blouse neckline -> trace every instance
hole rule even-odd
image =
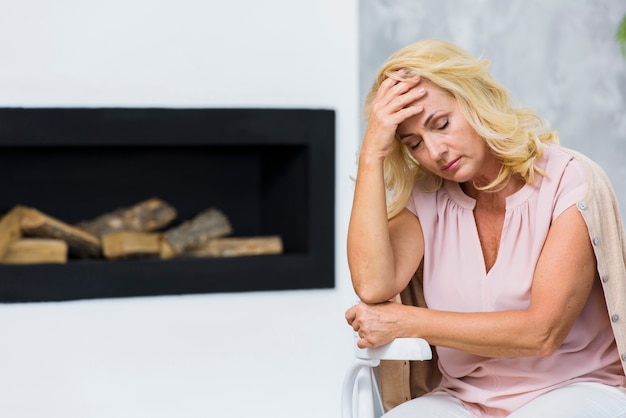
[[[464,193],[459,183],[447,180],[444,180],[443,186],[452,200],[462,207],[469,210],[474,210],[476,204],[476,200]],[[521,205],[529,199],[536,187],[535,183],[540,182],[541,176],[537,176],[534,183],[526,183],[516,192],[506,197],[505,201],[507,211]]]

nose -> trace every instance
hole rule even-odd
[[[428,152],[430,158],[434,161],[438,161],[443,158],[448,149],[446,145],[442,139],[437,137],[429,136],[422,138]]]

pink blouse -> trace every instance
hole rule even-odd
[[[584,168],[556,146],[546,145],[544,156],[536,162],[546,175],[536,175],[534,183],[526,185],[506,199],[506,213],[497,260],[487,274],[473,214],[475,200],[464,194],[457,183],[446,181],[441,189],[434,193],[422,192],[417,184],[406,207],[420,219],[426,245],[424,260],[424,287],[426,302],[431,309],[464,312],[482,312],[528,309],[533,274],[551,223],[565,210],[583,199],[587,186]],[[439,390],[449,391],[463,401],[468,409],[477,416],[505,416],[536,397],[552,389],[578,381],[601,382],[610,385],[626,384],[607,313],[601,286],[597,280],[586,305],[563,344],[553,356],[545,357],[489,358],[438,346],[439,364],[443,377]]]

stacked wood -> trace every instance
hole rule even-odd
[[[47,215],[33,208],[23,208],[21,223],[21,228],[23,236],[28,237],[61,239],[67,243],[69,253],[80,258],[97,258],[101,256],[101,250],[100,239],[96,236],[74,226],[72,226],[57,219]]]
[[[230,257],[282,253],[283,245],[280,236],[238,237],[226,237],[234,232],[232,226],[226,215],[216,208],[210,208],[199,213],[191,219],[162,231],[176,216],[176,209],[158,198],[151,198],[129,207],[119,208],[90,220],[71,225],[31,207],[17,205],[0,219],[0,263],[7,264],[46,263],[66,263],[69,255],[81,258],[106,258],[111,260],[137,258],[208,257]]]
[[[104,256],[108,259],[119,259],[136,258],[155,257],[159,256],[161,247],[161,234],[157,233],[153,233],[129,231],[122,231],[103,235],[101,239],[103,252]]]
[[[65,241],[58,239],[49,239],[23,238],[12,243],[9,247],[2,260],[3,264],[25,264],[48,263],[63,263],[67,262],[68,252],[68,246]]]
[[[281,254],[283,251],[282,239],[278,236],[265,236],[263,237],[231,237],[210,239],[207,243],[203,245],[188,251],[185,255],[196,257],[225,257],[248,256],[258,255]]]
[[[157,230],[163,228],[176,218],[177,214],[176,209],[160,199],[155,197],[142,201],[130,207],[118,208],[111,212],[103,214],[91,220],[83,221],[77,224],[78,227],[98,237],[115,232],[128,231],[148,232]]]
[[[22,234],[21,229],[21,220],[24,209],[22,206],[16,206],[0,219],[0,261],[4,258],[7,251],[11,244],[12,244],[21,238]]]
[[[164,233],[161,254],[161,258],[169,258],[184,254],[189,250],[202,246],[214,238],[231,234],[233,230],[229,220],[221,211],[215,208],[210,208],[198,214],[190,220],[184,222],[180,225],[169,229]]]

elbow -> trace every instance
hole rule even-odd
[[[366,282],[365,281],[353,280],[353,287],[356,294],[361,302],[368,304],[374,304],[387,302],[396,295],[390,294],[389,289]]]
[[[540,357],[548,357],[554,355],[561,346],[563,342],[565,337],[561,335],[561,333],[556,330],[546,330],[542,335],[542,336],[536,339],[535,349],[536,353],[535,354]]]
[[[384,298],[374,294],[370,295],[371,294],[363,293],[364,294],[357,293],[359,300],[363,303],[371,305],[376,304],[377,304],[389,301],[391,298]]]
[[[537,353],[539,357],[549,357],[553,355],[558,349],[561,346],[556,344],[551,343],[547,342],[549,343],[544,344],[538,349],[538,353]]]
[[[402,281],[395,276],[393,266],[376,264],[372,265],[368,265],[364,263],[355,263],[350,265],[351,281],[355,292],[361,301],[368,304],[374,304],[386,302],[398,295],[407,284],[401,285]]]
[[[391,297],[387,297],[382,296],[379,292],[374,291],[371,289],[367,289],[359,288],[355,287],[355,291],[360,301],[367,304],[375,304],[385,302],[392,298]]]

